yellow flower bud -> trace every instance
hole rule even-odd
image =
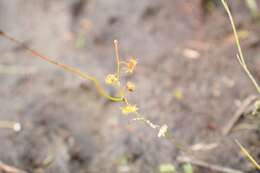
[[[129,81],[126,83],[127,90],[131,92],[135,91],[135,87],[136,88],[134,83],[133,83]]]
[[[136,67],[137,63],[137,59],[134,57],[132,57],[128,60],[127,64],[127,68],[126,73],[133,73]]]
[[[137,109],[136,105],[132,105],[128,104],[125,106],[120,108],[122,113],[122,114],[126,115],[130,113],[136,113],[138,111],[138,107]]]
[[[115,74],[108,74],[105,79],[105,83],[109,85],[120,85],[120,82],[118,78]]]

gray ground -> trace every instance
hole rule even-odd
[[[177,142],[187,146],[202,142],[210,143],[220,141],[219,147],[206,152],[200,151],[192,155],[207,162],[253,173],[251,165],[241,155],[233,139],[238,138],[259,157],[259,139],[255,133],[247,130],[234,132],[227,137],[221,136],[221,131],[239,107],[238,103],[256,91],[242,70],[235,57],[236,50],[232,36],[232,32],[226,16],[222,7],[217,7],[210,13],[204,13],[198,0],[166,0],[162,1],[148,0],[88,0],[84,1],[58,0],[0,0],[0,28],[26,44],[59,61],[79,68],[103,81],[105,75],[114,70],[114,53],[112,45],[113,39],[120,40],[120,51],[123,58],[135,55],[139,61],[137,72],[131,79],[137,84],[137,90],[130,99],[139,105],[141,112],[154,122],[168,125]],[[0,73],[0,119],[20,121],[25,126],[21,133],[16,134],[9,130],[0,130],[0,160],[33,173],[48,155],[53,155],[55,159],[51,165],[43,170],[48,173],[71,172],[111,173],[120,172],[123,160],[127,160],[129,172],[138,173],[147,173],[158,172],[159,165],[165,163],[176,163],[176,159],[181,153],[173,142],[165,139],[158,139],[154,130],[139,122],[132,122],[130,117],[121,116],[119,108],[120,104],[110,102],[99,96],[90,82],[82,80],[56,67],[35,58],[7,40],[0,39],[1,65],[23,67],[28,70],[30,74],[18,74]],[[231,5],[240,30],[248,30],[250,34],[242,41],[249,66],[258,81],[260,77],[259,38],[259,24],[253,22],[243,1],[235,1]],[[186,48],[198,51],[200,55],[195,59],[186,57],[183,53]],[[183,99],[176,99],[174,93],[177,89],[183,93]],[[77,40],[85,40],[84,44],[77,45]],[[211,172],[207,169],[199,169],[200,172]],[[86,28],[86,21],[90,22],[90,27]],[[81,26],[85,22],[85,28]]]

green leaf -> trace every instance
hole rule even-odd
[[[171,164],[161,164],[159,169],[160,171],[160,173],[175,173],[176,171],[175,170],[175,166]]]
[[[253,17],[254,15],[254,17],[257,16],[258,12],[258,8],[257,5],[256,0],[246,0],[246,4],[248,7]]]
[[[193,169],[191,164],[190,163],[186,163],[183,165],[183,169],[184,173],[193,173]]]

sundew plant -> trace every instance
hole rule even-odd
[[[121,60],[119,53],[119,44],[118,40],[114,40],[114,45],[116,64],[115,71],[111,73],[104,77],[104,80],[106,84],[114,87],[117,91],[117,96],[113,96],[108,94],[107,92],[97,79],[93,76],[88,75],[87,73],[83,72],[77,68],[64,64],[54,60],[23,44],[19,41],[13,37],[2,31],[0,31],[0,35],[5,38],[19,45],[30,53],[35,57],[43,60],[77,76],[90,81],[93,83],[98,93],[103,97],[109,100],[114,102],[118,102],[122,103],[120,110],[123,115],[129,115],[129,114],[133,115],[133,120],[137,121],[141,121],[143,122],[153,129],[157,131],[157,137],[165,137],[168,128],[165,124],[161,126],[152,122],[140,113],[139,108],[136,104],[130,102],[127,97],[128,93],[133,93],[136,88],[134,82],[130,81],[123,82],[122,78],[126,75],[130,75],[134,74],[136,67],[138,63],[137,58],[131,57],[126,60]],[[10,126],[14,127],[13,124]]]

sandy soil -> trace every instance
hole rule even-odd
[[[221,143],[212,150],[194,152],[192,156],[210,163],[248,172],[255,172],[249,162],[243,158],[233,139],[238,138],[260,160],[259,137],[253,130],[236,130],[225,137],[220,133],[239,107],[239,103],[256,91],[242,70],[235,57],[236,50],[229,23],[222,7],[216,7],[209,13],[204,13],[199,0],[166,0],[162,1],[140,0],[125,1],[119,0],[29,0],[25,1],[15,0],[0,0],[0,28],[26,44],[59,61],[79,68],[103,81],[105,75],[112,71],[114,67],[113,39],[120,40],[120,51],[123,59],[135,54],[139,62],[137,72],[131,79],[137,84],[137,92],[130,97],[132,101],[138,104],[143,114],[158,124],[167,124],[176,141],[187,147],[199,143]],[[112,173],[123,171],[122,167],[125,163],[130,173],[156,173],[160,164],[171,163],[178,165],[175,159],[183,153],[172,141],[157,138],[156,133],[144,124],[131,121],[131,117],[122,116],[119,109],[120,104],[110,102],[99,96],[89,81],[84,81],[56,67],[36,59],[16,45],[0,38],[1,65],[26,68],[27,73],[0,73],[0,119],[20,121],[24,129],[18,134],[8,130],[0,130],[0,160],[6,163],[31,172],[36,172],[46,158],[52,154],[54,161],[43,170],[48,173],[67,173],[71,172]],[[243,45],[249,66],[258,81],[260,80],[259,35],[259,24],[251,20],[250,14],[242,1],[236,1],[231,4],[232,9],[240,30],[250,32],[243,40]],[[212,170],[194,167],[200,172],[212,172]],[[184,95],[181,99],[176,98],[176,90]],[[188,54],[189,50],[195,50],[196,56]],[[112,89],[106,88],[112,93]]]

